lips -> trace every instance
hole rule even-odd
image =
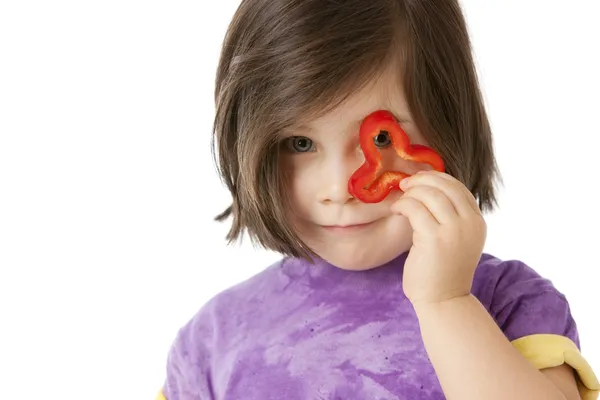
[[[330,228],[347,228],[363,226],[364,226],[369,224],[373,222],[367,222],[363,223],[346,224],[342,225],[327,225],[323,227]]]
[[[365,228],[373,224],[376,221],[369,221],[371,222],[357,223],[350,224],[336,225],[325,225],[322,227],[326,229],[326,230],[339,232],[350,231],[361,230],[359,229]]]

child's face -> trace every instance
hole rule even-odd
[[[382,203],[370,204],[361,203],[348,194],[348,181],[351,174],[365,161],[358,143],[359,127],[362,119],[372,112],[381,109],[387,109],[395,115],[413,143],[427,144],[412,121],[404,96],[395,76],[384,76],[353,96],[332,112],[312,121],[304,121],[304,128],[297,128],[287,134],[282,158],[283,166],[289,171],[292,208],[289,212],[289,218],[297,229],[297,234],[319,256],[340,268],[352,270],[363,270],[373,268],[391,260],[409,249],[412,243],[412,230],[406,217],[392,214],[390,205],[403,193],[394,189]],[[395,154],[393,148],[382,150],[385,169],[401,170],[412,174],[427,167],[400,160]]]

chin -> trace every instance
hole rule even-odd
[[[341,269],[352,271],[363,271],[373,269],[387,263],[404,253],[405,249],[398,247],[391,247],[382,251],[375,251],[371,248],[355,249],[348,251],[341,249],[330,249],[318,252],[319,256],[329,263]]]
[[[321,231],[314,231],[306,230],[298,236],[321,258],[327,262],[341,269],[355,271],[363,271],[379,267],[391,261],[410,249],[412,242],[412,230],[407,219],[403,217],[395,215],[389,218],[382,218],[372,226],[363,231],[345,233],[337,235],[330,232],[325,234]]]

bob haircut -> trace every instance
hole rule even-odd
[[[313,253],[298,237],[287,221],[285,209],[290,204],[286,194],[286,176],[279,164],[280,133],[304,119],[315,118],[332,109],[391,65],[395,69],[416,125],[429,144],[439,152],[445,161],[447,173],[464,183],[476,198],[482,211],[492,211],[496,205],[495,182],[501,180],[493,151],[491,131],[479,85],[466,23],[457,0],[242,0],[226,33],[217,70],[215,92],[216,111],[212,147],[219,174],[232,195],[232,204],[215,219],[221,221],[231,216],[233,221],[226,239],[230,242],[238,240],[246,230],[253,242],[284,255],[309,257]]]

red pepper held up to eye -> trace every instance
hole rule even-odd
[[[350,178],[348,184],[348,191],[355,198],[365,203],[376,203],[382,201],[392,190],[399,189],[399,182],[410,174],[394,171],[385,171],[380,174],[382,167],[382,157],[376,142],[381,138],[380,134],[387,135],[398,156],[405,160],[428,164],[437,171],[444,172],[444,162],[437,152],[427,146],[415,144],[411,145],[408,136],[390,112],[385,110],[379,110],[368,115],[362,122],[359,135],[360,145],[365,157],[365,161],[361,167],[356,170]]]

